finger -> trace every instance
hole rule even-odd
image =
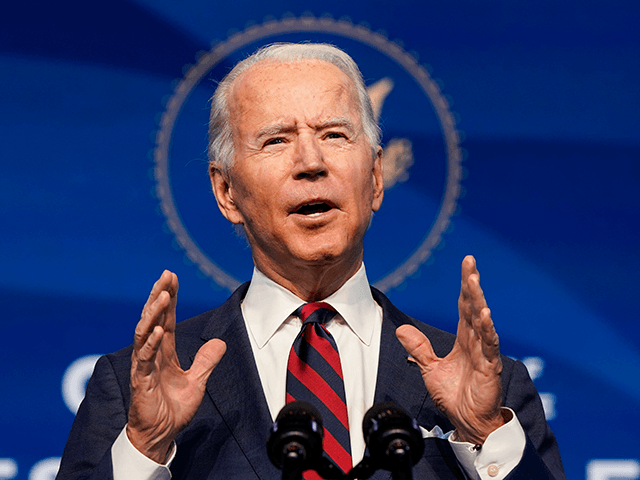
[[[482,310],[479,321],[479,329],[482,342],[482,350],[486,359],[492,362],[499,360],[500,356],[499,343],[499,338],[495,329],[495,326],[491,317],[491,312],[489,308],[486,308]]]
[[[158,318],[160,322],[159,324],[166,330],[174,330],[175,324],[175,310],[177,302],[178,282],[177,276],[172,272],[165,270],[161,276],[157,283],[160,290],[155,292],[155,299],[148,309],[153,310],[154,304],[159,303],[164,311],[165,316]],[[165,305],[165,300],[161,298],[166,293],[168,295],[169,305],[169,309]],[[173,319],[173,328],[167,328],[166,323],[171,321]]]
[[[431,343],[427,337],[415,327],[410,325],[403,325],[396,329],[396,335],[398,339],[410,356],[419,364],[425,367],[439,359],[434,352]]]
[[[159,294],[163,291],[167,290],[170,285],[172,281],[172,272],[165,270],[154,284],[147,300],[143,309],[143,316],[146,310],[155,302]]]
[[[465,320],[472,327],[473,319],[479,315],[483,308],[487,306],[483,292],[480,286],[480,275],[478,271],[474,257],[469,255],[462,261],[461,284],[461,290],[458,305],[460,318]]]
[[[144,323],[147,323],[146,328],[150,326],[148,323],[151,316],[155,316],[149,313],[153,306],[157,301],[160,294],[164,291],[166,291],[171,282],[171,273],[166,269],[154,284],[145,303],[140,316],[140,320]],[[146,336],[143,340],[146,340]]]
[[[470,323],[471,322],[472,308],[470,301],[471,295],[469,288],[469,278],[471,274],[477,273],[475,260],[473,256],[469,255],[463,259],[461,267],[461,286],[459,299],[458,303],[460,318],[465,320]]]
[[[479,315],[482,310],[487,307],[486,299],[485,298],[484,293],[480,285],[480,276],[477,272],[469,275],[467,283],[467,287],[469,295],[469,300],[471,304],[473,315]]]
[[[461,269],[462,270],[461,274],[463,279],[474,273],[478,274],[476,259],[471,255],[466,255],[462,262]]]
[[[177,275],[169,271],[170,275],[170,282],[167,287],[167,291],[170,296],[170,302],[168,307],[165,312],[163,328],[168,332],[172,333],[175,332],[176,321],[176,317],[177,297],[179,286]]]
[[[217,365],[226,351],[226,343],[219,339],[212,339],[203,345],[198,351],[194,359],[194,361],[189,371],[189,375],[192,375],[197,378],[201,386],[204,387],[212,371]]]
[[[160,326],[156,326],[140,349],[134,354],[133,360],[133,371],[137,374],[145,376],[150,374],[153,370],[156,356],[161,344],[164,333],[164,331]]]
[[[165,322],[164,317],[171,302],[170,294],[164,289],[156,297],[154,302],[146,307],[134,331],[134,350],[140,350],[146,342],[149,336],[156,326],[163,327]]]

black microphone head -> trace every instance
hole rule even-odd
[[[413,465],[420,459],[424,450],[424,445],[421,432],[417,422],[408,415],[404,409],[390,401],[374,405],[365,415],[363,421],[363,430],[364,438],[373,460],[379,462],[382,468],[389,469],[387,461],[390,457],[390,449],[400,442],[409,451]]]
[[[282,408],[271,428],[267,443],[268,455],[274,465],[278,468],[282,468],[284,457],[294,450],[296,455],[300,455],[304,464],[310,467],[320,460],[322,456],[323,427],[321,416],[317,409],[309,403],[299,401],[289,403]]]
[[[281,409],[276,419],[276,422],[292,422],[307,421],[310,419],[318,423],[322,428],[322,419],[320,414],[316,407],[315,407],[309,403],[302,401],[295,401],[287,404]]]

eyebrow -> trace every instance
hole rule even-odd
[[[256,140],[266,136],[278,135],[278,134],[295,132],[296,126],[292,124],[277,123],[277,124],[268,125],[256,131]],[[353,132],[355,131],[354,123],[349,119],[345,117],[337,117],[335,118],[329,119],[315,126],[315,130],[320,131],[332,128],[343,127],[348,129]]]
[[[265,136],[277,135],[283,133],[289,133],[295,131],[295,125],[287,124],[271,124],[273,125],[268,125],[260,129],[256,133],[256,138],[259,139]]]
[[[355,131],[355,127],[352,121],[345,117],[337,117],[325,121],[320,124],[315,128],[318,130],[324,130],[337,127],[344,127],[352,131]]]

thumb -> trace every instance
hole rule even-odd
[[[410,325],[402,325],[396,329],[396,336],[408,353],[416,362],[422,366],[426,366],[438,359],[433,350],[431,343],[427,337],[415,327]]]
[[[194,359],[194,361],[190,369],[190,374],[195,376],[200,381],[201,385],[205,385],[210,375],[219,362],[226,351],[226,343],[219,339],[212,339],[203,345],[198,351]]]

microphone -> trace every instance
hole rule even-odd
[[[416,421],[409,416],[402,408],[392,402],[385,402],[373,406],[365,415],[363,421],[363,431],[366,444],[369,450],[370,456],[362,461],[349,475],[353,478],[369,478],[377,468],[381,468],[393,472],[393,480],[412,480],[411,468],[422,457],[424,446],[422,435]]]
[[[283,470],[283,480],[301,480],[303,470],[314,469],[321,463],[322,453],[323,429],[321,416],[316,408],[305,402],[297,401],[288,404],[281,410],[272,426],[267,443],[268,456],[273,464],[279,469]]]

